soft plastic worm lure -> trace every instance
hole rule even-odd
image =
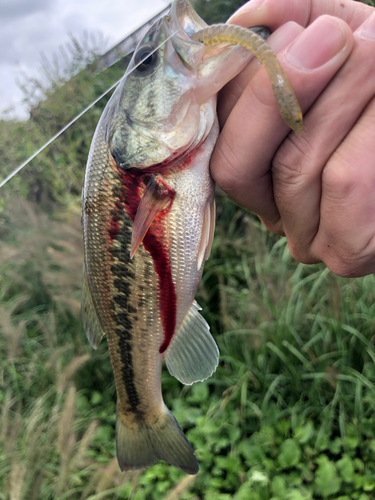
[[[254,32],[238,26],[222,24],[216,24],[203,29],[191,35],[191,39],[208,45],[212,45],[223,42],[233,43],[242,46],[253,53],[265,68],[271,82],[272,87],[281,115],[290,128],[297,133],[302,133],[302,112],[300,106],[292,88],[275,54],[259,35]]]

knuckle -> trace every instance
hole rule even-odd
[[[341,277],[347,278],[351,278],[365,275],[375,270],[374,266],[375,254],[371,247],[360,249],[355,249],[348,245],[343,244],[339,246],[326,246],[322,260],[333,273]]]
[[[272,170],[273,176],[277,182],[289,185],[298,185],[306,182],[306,177],[310,178],[311,174],[315,171],[314,165],[316,165],[318,159],[315,151],[309,141],[308,135],[298,136],[296,134],[290,133],[281,146],[273,159]]]
[[[338,200],[347,199],[358,184],[358,174],[352,166],[348,164],[345,158],[341,158],[338,162],[337,160],[329,162],[323,170],[322,175],[322,185],[324,193],[332,199]]]
[[[304,248],[300,243],[298,244],[289,240],[288,241],[288,245],[290,253],[295,260],[303,264],[309,264],[307,265],[313,264],[317,262],[316,258],[313,257],[310,252],[309,249]]]
[[[348,278],[358,276],[359,271],[358,264],[354,263],[351,259],[344,258],[339,256],[330,256],[329,258],[323,259],[328,268],[336,275],[344,278]]]
[[[375,241],[374,226],[370,224],[366,226],[358,225],[343,226],[340,221],[334,220],[327,227],[322,225],[312,247],[313,250],[333,273],[341,277],[350,278],[362,276],[370,273],[375,272]]]
[[[273,220],[274,221],[267,220],[261,217],[260,218],[261,221],[267,230],[277,235],[281,236],[285,236],[285,233],[282,226],[282,222],[280,216],[278,216],[277,219]]]

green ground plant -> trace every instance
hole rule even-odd
[[[120,474],[115,460],[115,393],[111,368],[105,341],[94,352],[86,341],[79,316],[80,272],[82,257],[79,215],[70,213],[53,220],[29,202],[17,202],[10,206],[7,239],[2,245],[0,302],[2,334],[0,344],[1,374],[0,499],[65,499],[133,498],[138,499],[193,498],[275,500],[324,498],[331,499],[371,499],[375,491],[375,422],[374,277],[346,280],[335,277],[322,266],[305,266],[292,261],[284,241],[269,236],[258,222],[219,196],[218,233],[199,293],[198,300],[219,344],[221,359],[217,372],[207,381],[184,388],[165,371],[162,378],[164,398],[195,448],[201,467],[200,474],[192,479],[162,462],[142,473]]]
[[[104,101],[4,189],[0,201],[0,500],[98,500],[102,499],[161,500],[312,500],[371,500],[375,495],[375,276],[356,279],[339,279],[322,265],[306,266],[292,260],[285,240],[268,234],[256,218],[233,205],[221,192],[217,193],[218,215],[216,237],[197,298],[219,346],[221,354],[218,370],[208,381],[185,387],[163,370],[162,379],[164,398],[194,446],[200,465],[200,474],[190,477],[162,462],[143,472],[120,473],[115,456],[115,388],[105,338],[95,352],[86,341],[80,318],[80,286],[82,263],[82,246],[79,209],[80,188],[90,140],[104,105]],[[119,65],[104,73],[96,74],[94,57],[87,71],[75,71],[65,85],[45,88],[45,100],[34,107],[29,122],[0,122],[0,173],[9,172],[47,138],[110,85],[123,70]]]

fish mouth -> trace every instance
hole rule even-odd
[[[172,5],[170,15],[172,22],[174,28],[184,32],[189,36],[198,31],[208,26],[206,22],[201,18],[193,8],[189,2],[184,0],[173,1]]]

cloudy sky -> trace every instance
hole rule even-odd
[[[107,41],[106,49],[110,48],[134,30],[167,6],[170,0],[0,0],[0,116],[16,116],[26,118],[27,114],[22,104],[22,94],[16,83],[20,76],[21,72],[31,76],[36,74],[41,60],[40,56],[41,51],[48,57],[69,41],[69,33],[80,38],[85,30],[91,33],[101,33]],[[5,110],[10,110],[4,115]]]

